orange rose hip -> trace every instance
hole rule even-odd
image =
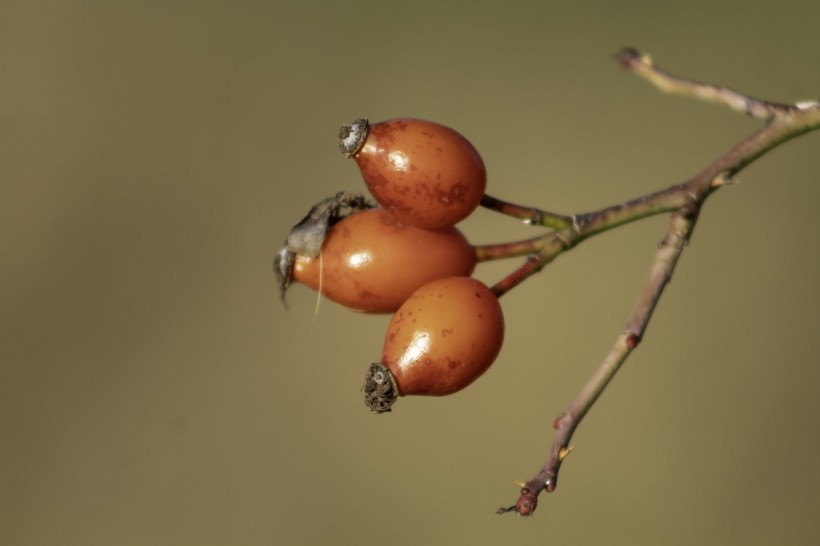
[[[417,395],[441,396],[451,394],[465,388],[485,372],[495,360],[502,346],[504,335],[504,319],[498,299],[486,285],[470,277],[451,277],[436,280],[421,286],[395,313],[387,330],[381,362],[372,364],[365,377],[365,403],[375,413],[388,412],[398,396]]]
[[[476,258],[472,247],[458,229],[454,227],[438,230],[427,230],[403,224],[384,210],[376,208],[354,213],[333,225],[327,232],[319,257],[298,256],[294,258],[293,275],[296,280],[318,291],[336,303],[355,310],[374,313],[394,312],[416,289],[434,279],[456,275],[470,275],[474,269]]]
[[[344,153],[355,160],[370,192],[380,205],[404,222],[423,228],[434,229],[452,226],[467,217],[479,204],[486,188],[486,170],[480,154],[468,140],[451,128],[429,121],[410,118],[402,118],[370,124],[365,119],[358,119],[352,124],[342,126],[340,133],[340,147]]]

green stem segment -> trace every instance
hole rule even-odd
[[[558,230],[567,229],[572,223],[572,217],[560,215],[536,208],[513,204],[486,194],[482,198],[480,205],[485,208],[519,219],[530,225],[547,227]]]

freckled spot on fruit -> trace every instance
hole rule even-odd
[[[389,184],[389,179],[383,174],[379,172],[378,168],[368,169],[366,170],[363,166],[362,170],[364,174],[366,171],[366,178],[368,185],[372,188],[376,187],[385,186]]]
[[[371,292],[367,290],[362,290],[359,292],[359,296],[361,300],[366,300],[379,299],[378,295]]]
[[[398,214],[413,215],[413,211],[411,207],[405,205],[404,201],[400,199],[390,199],[392,200],[385,199],[382,204],[384,208],[394,214]]]
[[[402,132],[403,128],[401,124],[393,123],[387,123],[385,124],[379,124],[371,125],[370,130],[370,134],[367,139],[367,141],[373,140],[374,144],[380,144],[385,141],[394,142],[395,138],[394,132],[398,130]]]
[[[454,332],[453,331],[452,329],[442,329],[441,332],[442,337],[446,337]]]
[[[478,292],[476,292],[474,293],[477,298],[482,298],[481,294]]]
[[[456,360],[448,360],[447,367],[451,370],[455,369],[461,366],[461,362]]]
[[[459,183],[452,186],[448,192],[438,191],[438,199],[442,204],[447,205],[458,202],[463,202],[467,193],[467,187],[463,184]]]

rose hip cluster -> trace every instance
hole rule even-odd
[[[308,215],[290,231],[285,247],[278,252],[275,263],[282,294],[293,281],[307,285],[337,303],[354,310],[373,313],[393,313],[380,361],[371,365],[364,379],[365,402],[374,413],[388,412],[399,395],[447,395],[465,388],[487,370],[501,350],[505,323],[497,297],[484,283],[470,277],[477,262],[474,249],[455,225],[472,213],[480,203],[486,186],[486,171],[480,155],[468,140],[454,130],[433,122],[415,119],[398,119],[372,124],[361,118],[340,130],[340,147],[345,155],[354,159],[377,206],[372,206],[362,196],[341,193],[314,206]]]

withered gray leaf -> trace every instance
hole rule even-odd
[[[286,239],[285,244],[276,254],[274,258],[274,268],[280,287],[280,294],[283,301],[287,289],[293,282],[292,270],[296,255],[300,255],[314,258],[318,256],[325,238],[330,227],[341,219],[350,214],[373,206],[361,195],[344,192],[339,192],[333,197],[325,199],[313,206],[305,217],[292,227]]]

